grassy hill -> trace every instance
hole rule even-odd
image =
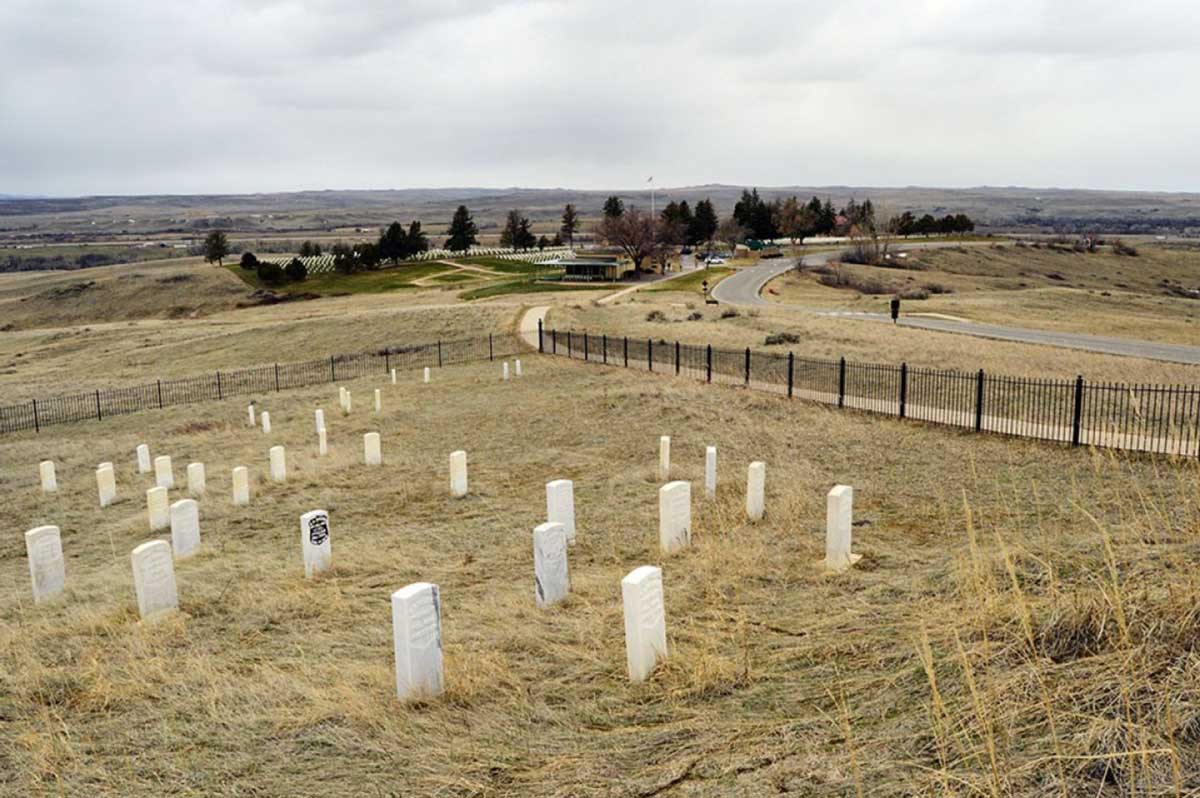
[[[408,371],[396,387],[368,378],[352,381],[355,414],[337,416],[333,385],[258,397],[275,422],[271,437],[246,428],[244,402],[208,403],[0,439],[0,492],[13,522],[0,537],[0,793],[144,796],[169,794],[640,795],[1184,795],[1200,764],[1197,592],[1200,474],[1195,463],[1169,463],[971,435],[836,412],[768,395],[528,355],[523,378],[501,384],[496,363],[437,371],[430,386]],[[202,554],[176,564],[182,613],[158,625],[138,624],[128,551],[149,538],[142,495],[150,480],[133,472],[133,448],[142,442],[184,464],[205,461],[210,493],[201,500]],[[442,586],[447,693],[438,700],[405,706],[394,700],[389,593],[419,579]],[[574,478],[579,542],[569,553],[573,595],[564,605],[542,612],[534,606],[530,530],[544,518],[546,480]],[[626,681],[619,580],[642,563],[663,567],[669,656],[643,685]],[[694,486],[694,546],[677,556],[661,556],[657,542],[657,442],[661,433],[673,435],[673,477],[701,481],[705,445],[719,446],[719,493],[713,502]],[[69,590],[60,602],[31,604],[21,532],[43,522],[62,526]],[[838,577],[822,572],[825,494],[836,482],[854,485],[858,567]],[[295,527],[300,514],[319,506],[331,512],[333,572],[305,581]],[[745,473],[751,459],[767,462],[767,516],[760,524],[744,520]],[[446,455],[459,447],[469,454],[471,496],[458,502],[448,496]],[[101,458],[116,463],[120,502],[100,511],[92,471]],[[236,509],[228,503],[230,468],[251,466],[253,504]],[[36,489],[37,460],[56,460],[62,492],[47,498]],[[289,482],[266,483],[267,447],[287,446]],[[325,407],[332,453],[317,458],[311,411]],[[362,434],[382,433],[384,466],[361,465]],[[385,411],[375,416],[365,399],[382,387]]]

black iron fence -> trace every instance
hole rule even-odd
[[[326,358],[218,371],[190,377],[156,381],[134,386],[103,389],[31,400],[0,407],[0,433],[40,429],[47,426],[87,420],[102,420],[106,417],[242,395],[260,394],[360,377],[378,373],[387,375],[391,370],[446,366],[493,359],[519,353],[519,342],[510,335],[489,336],[401,346],[390,346],[375,351],[336,355]]]
[[[779,354],[655,340],[542,329],[539,324],[538,351],[569,358],[696,378],[712,383],[736,384],[848,408],[985,432],[1069,443],[1182,456],[1200,456],[1200,386],[1087,382],[1081,375],[1072,380],[1031,378],[916,367],[796,357],[792,353]]]

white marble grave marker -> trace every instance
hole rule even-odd
[[[669,479],[670,467],[670,445],[671,441],[669,436],[660,436],[660,443],[659,480],[665,482]]]
[[[140,616],[144,620],[149,620],[161,613],[179,608],[174,572],[171,545],[159,539],[141,544],[134,549],[131,556],[133,574]]]
[[[660,545],[663,552],[669,554],[691,545],[691,535],[690,483],[685,481],[674,481],[663,486],[659,491],[660,519]]]
[[[397,370],[393,368],[390,371],[391,384],[396,385],[397,383]]]
[[[712,499],[716,497],[717,473],[717,446],[706,446],[705,473],[705,492],[707,498]]]
[[[168,528],[170,524],[168,490],[164,487],[156,487],[147,490],[146,495],[149,524],[149,528],[153,532]]]
[[[547,521],[554,523],[561,523],[564,527],[567,541],[571,544],[575,543],[576,535],[575,516],[573,490],[573,481],[564,479],[559,479],[547,483],[546,488],[547,512]]]
[[[424,383],[429,383],[430,381],[431,372],[429,367],[424,367]]]
[[[233,504],[236,506],[249,505],[250,495],[248,469],[242,465],[232,470],[232,492]]]
[[[137,469],[139,473],[146,473],[150,471],[152,467],[149,447],[145,444],[141,444],[136,447],[137,463]]]
[[[255,408],[254,404],[250,404],[247,408],[248,414],[249,426],[253,428],[253,427],[257,426],[255,415]]]
[[[155,482],[156,486],[171,489],[175,488],[171,457],[164,455],[154,458],[154,464]]]
[[[317,431],[325,429],[325,421],[323,409],[315,409],[315,426]]]
[[[115,472],[112,464],[106,462],[99,465],[96,471],[96,475],[100,507],[102,508],[106,507],[114,501],[116,497],[116,491]]]
[[[516,377],[522,377],[522,367],[520,359],[515,359],[514,364],[514,371]]]
[[[343,410],[344,415],[349,415],[352,411],[352,399],[351,392],[347,389],[345,392]]]
[[[300,527],[302,543],[302,552],[306,578],[310,578],[315,574],[328,570],[331,565],[331,549],[329,515],[325,510],[313,510],[300,516]]]
[[[507,361],[502,364],[502,380],[506,381],[510,379],[509,365]]]
[[[284,482],[286,479],[286,463],[285,448],[282,446],[275,446],[270,448],[269,452],[270,474],[271,479],[276,482]]]
[[[326,429],[323,427],[318,430],[318,442],[319,456],[326,456],[328,451],[327,446],[327,434]]]
[[[382,461],[380,434],[376,432],[371,432],[364,435],[364,460],[367,465],[380,465]]]
[[[381,389],[374,389],[374,408],[376,413],[381,412],[382,406]]]
[[[750,463],[748,469],[746,503],[746,509],[747,517],[753,521],[761,520],[765,510],[765,463],[758,461]]]
[[[176,558],[184,558],[192,555],[199,549],[200,543],[199,513],[198,504],[194,499],[183,499],[173,503],[170,507],[170,518],[171,536],[173,553]]]
[[[187,487],[189,495],[194,497],[203,495],[206,490],[206,477],[205,468],[203,463],[196,462],[188,465],[187,470]]]
[[[640,682],[648,678],[658,660],[667,657],[667,647],[662,579],[661,569],[649,565],[636,568],[623,578],[621,583],[623,603],[628,672],[631,682]]]
[[[842,571],[847,569],[860,559],[861,555],[851,554],[853,487],[845,485],[837,485],[827,494],[827,526],[825,566],[832,571]]]
[[[566,528],[562,523],[548,522],[536,527],[533,534],[536,602],[540,609],[564,600],[569,592],[569,581]]]
[[[40,602],[60,593],[65,589],[65,562],[62,551],[60,531],[57,526],[47,525],[34,528],[25,533],[25,539],[33,592],[34,602]]]
[[[261,424],[263,433],[267,434],[271,433],[271,424],[269,412],[264,410],[260,415]]]
[[[56,469],[53,461],[47,460],[39,463],[39,473],[42,491],[45,493],[52,493],[57,491]]]
[[[393,592],[391,599],[393,624],[397,695],[401,701],[438,696],[443,691],[443,674],[440,601],[439,586],[419,581]]]
[[[460,450],[451,453],[449,460],[450,464],[450,472],[451,492],[454,497],[464,497],[468,491],[467,456],[465,451]]]

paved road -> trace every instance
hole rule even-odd
[[[902,313],[899,324],[908,327],[1010,341],[1054,346],[1122,356],[1134,357],[1196,365],[1200,365],[1200,346],[1179,345],[1065,332],[1032,329],[938,318],[906,317]],[[762,298],[761,292],[768,281],[795,266],[794,258],[766,261],[758,266],[741,270],[720,282],[711,293],[720,303],[741,306],[771,306],[824,316],[890,323],[888,314],[853,311],[838,311],[780,302],[772,302]],[[816,253],[805,256],[806,264],[824,263],[838,253]]]

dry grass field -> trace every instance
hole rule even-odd
[[[983,339],[968,336],[913,329],[860,320],[818,316],[767,307],[747,310],[705,305],[700,292],[637,292],[612,304],[601,306],[572,297],[560,297],[548,313],[547,324],[560,330],[574,330],[713,345],[734,348],[748,347],[769,352],[794,351],[797,356],[835,359],[844,356],[851,361],[916,365],[972,371],[982,368],[994,373],[1033,377],[1073,377],[1079,373],[1091,380],[1180,384],[1200,383],[1200,367],[1120,357],[1052,347]],[[795,343],[765,344],[768,336],[784,333],[796,336]]]
[[[274,420],[270,437],[245,427],[245,401],[209,403],[0,439],[0,493],[12,519],[0,540],[0,795],[873,795],[1192,796],[1200,786],[1200,584],[1200,471],[1196,464],[1116,456],[900,424],[740,390],[530,355],[522,378],[502,384],[496,363],[438,370],[429,386],[408,372],[396,387],[365,379],[352,382],[355,413],[340,417],[333,385],[260,397]],[[133,447],[143,441],[174,459],[177,480],[193,459],[207,464],[209,493],[201,499],[202,554],[176,564],[182,614],[155,625],[138,623],[128,553],[149,535],[143,493],[152,480],[134,472]],[[447,694],[410,707],[394,700],[389,599],[391,591],[422,579],[443,590]],[[663,567],[670,655],[646,684],[630,685],[625,675],[619,580],[635,565]],[[559,476],[575,480],[579,543],[569,552],[573,595],[557,609],[535,609],[530,535],[545,514],[544,483]],[[673,436],[673,476],[701,484],[705,444],[719,446],[719,495],[709,503],[694,489],[695,546],[665,559],[657,545],[657,440]],[[69,588],[58,601],[32,604],[21,533],[43,522],[62,526]],[[854,485],[858,567],[838,577],[822,572],[825,494],[836,482]],[[298,515],[319,506],[331,513],[334,571],[306,582],[297,537]],[[743,520],[746,464],[767,462],[767,517],[755,525]],[[459,447],[469,453],[471,495],[461,501],[448,496],[447,455]],[[116,463],[120,501],[100,511],[92,471],[100,459]],[[251,466],[253,504],[230,506],[230,468]],[[289,481],[266,482],[267,448],[287,445]],[[35,468],[42,457],[57,461],[61,493],[41,496]],[[318,405],[327,411],[331,454],[317,458],[312,414]],[[365,431],[382,432],[384,466],[361,465]],[[374,387],[384,388],[384,413],[368,410]]]
[[[904,262],[910,269],[891,269],[849,264],[836,267],[850,279],[847,287],[831,287],[820,283],[821,275],[811,269],[802,274],[792,272],[771,282],[766,295],[769,299],[812,306],[886,312],[893,295],[917,292],[928,294],[928,298],[904,300],[904,312],[944,314],[975,321],[1187,344],[1200,342],[1200,299],[1182,296],[1180,289],[1200,290],[1200,248],[1167,248],[1149,243],[1138,245],[1136,256],[1117,255],[1107,245],[1090,254],[1062,249],[1007,244],[912,251]],[[872,286],[877,293],[863,293],[862,286]]]

